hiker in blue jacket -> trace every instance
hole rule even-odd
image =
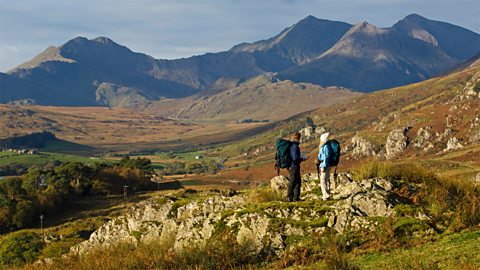
[[[292,201],[300,201],[301,179],[300,168],[300,164],[303,160],[301,154],[299,145],[300,143],[301,134],[297,132],[292,135],[291,139],[292,143],[290,149],[290,154],[292,159],[292,163],[289,169],[289,181],[287,193],[287,200],[291,202]]]
[[[320,167],[321,174],[320,175],[320,181],[322,193],[322,200],[326,200],[330,198],[330,170],[331,164],[329,164],[330,156],[330,152],[328,147],[326,143],[328,139],[329,134],[328,132],[321,135],[320,140],[319,152],[317,162],[316,160],[316,165]]]

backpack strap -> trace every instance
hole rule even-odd
[[[281,175],[280,174],[280,169],[278,157],[278,151],[276,151],[275,154],[275,161],[274,168],[275,168],[277,172],[277,176]]]

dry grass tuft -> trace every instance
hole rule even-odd
[[[193,269],[198,270],[209,269],[252,269],[251,265],[257,262],[257,258],[252,256],[249,247],[239,245],[234,237],[229,233],[223,233],[210,240],[203,246],[193,246],[185,248],[179,252],[175,252],[172,247],[171,243],[164,243],[154,242],[134,244],[124,243],[105,248],[96,249],[82,256],[71,255],[48,264],[34,264],[26,265],[23,269],[31,270],[44,269],[60,270],[67,269],[73,270],[80,269],[112,270],[121,269]]]
[[[252,203],[264,203],[276,201],[283,201],[287,198],[282,197],[280,194],[274,192],[269,188],[271,187],[257,187],[256,189],[252,190],[252,191],[249,195],[249,201]]]

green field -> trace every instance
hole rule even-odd
[[[41,152],[37,155],[22,155],[11,152],[0,152],[0,166],[9,166],[17,164],[27,167],[36,166],[43,166],[48,164],[48,163],[57,161],[64,162],[74,162],[91,163],[89,164],[98,163],[104,161],[95,157],[87,157],[75,155],[63,154],[47,152]]]
[[[87,155],[94,152],[95,150],[94,148],[87,146],[70,142],[63,140],[58,140],[58,139],[54,141],[48,141],[42,149],[39,150],[47,152],[63,153],[72,154],[80,153],[84,155]]]
[[[153,163],[152,161],[152,168],[156,170],[160,170],[166,168],[164,167],[168,166],[167,164],[163,163]]]
[[[205,160],[207,161],[213,159],[209,157],[208,156],[206,151],[194,151],[192,152],[181,152],[165,153],[157,155],[156,156],[160,159],[165,160],[169,160],[173,158],[178,160],[187,161],[200,161]],[[195,157],[197,156],[201,156],[204,158],[200,159],[196,159]]]

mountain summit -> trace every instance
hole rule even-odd
[[[244,43],[234,46],[230,51],[239,52],[253,52],[257,51],[269,53],[275,56],[275,54],[290,60],[297,64],[303,64],[308,62],[317,57],[334,45],[348,30],[352,25],[343,22],[323,20],[310,15],[292,26],[285,29],[279,34],[269,39],[250,43]]]
[[[417,82],[448,71],[480,53],[480,35],[469,30],[447,23],[430,20],[412,13],[389,28],[379,28],[367,22],[352,25],[343,22],[326,20],[308,16],[273,37],[251,43],[244,43],[234,46],[228,51],[207,54],[174,60],[163,60],[132,51],[106,37],[91,38],[77,37],[58,47],[51,46],[31,60],[16,67],[5,74],[0,73],[0,103],[32,98],[37,104],[80,106],[105,105],[105,100],[97,98],[103,97],[106,85],[123,91],[108,91],[110,99],[117,99],[115,95],[121,93],[122,104],[130,104],[139,100],[155,100],[163,98],[182,98],[206,91],[219,80],[245,80],[271,72],[276,73],[276,79],[317,84],[321,86],[338,86],[366,92]]]
[[[412,37],[393,28],[379,28],[367,22],[363,22],[353,26],[335,45],[316,59],[304,65],[295,67],[280,74],[280,78],[296,81],[305,81],[326,86],[339,85],[345,87],[366,91],[372,91],[415,82],[432,77],[462,62],[462,60],[450,56],[439,47]]]
[[[439,47],[449,55],[460,60],[464,61],[469,59],[479,52],[480,44],[480,35],[467,29],[451,24],[427,19],[417,14],[412,14],[397,22],[392,28],[407,34],[412,37],[432,44]]]

